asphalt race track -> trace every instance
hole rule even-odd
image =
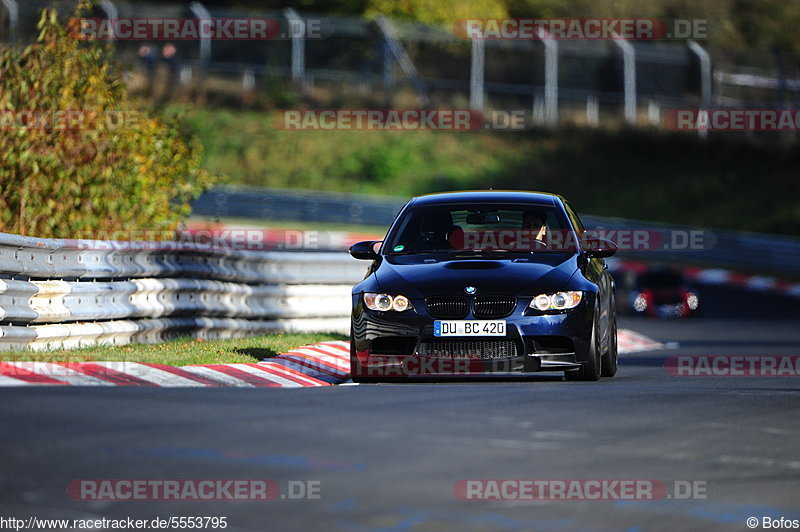
[[[172,516],[227,516],[229,530],[462,530],[748,530],[747,517],[800,519],[800,379],[789,377],[674,377],[664,371],[665,358],[675,355],[800,355],[800,312],[798,300],[724,288],[702,290],[704,315],[685,321],[620,320],[622,325],[662,341],[680,342],[680,348],[623,356],[617,377],[596,383],[565,382],[559,377],[543,376],[527,381],[366,385],[284,390],[30,387],[0,389],[0,454],[0,515],[21,518],[168,518]],[[69,498],[65,489],[72,479],[274,479],[286,495],[290,481],[318,481],[320,499],[256,501],[82,501]],[[466,479],[650,479],[666,485],[666,495],[658,500],[461,501],[454,494],[455,482]],[[684,501],[672,481],[687,481],[706,491]]]

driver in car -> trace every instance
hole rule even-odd
[[[539,211],[526,211],[523,213],[522,224],[522,231],[528,231],[531,239],[545,242],[547,228],[546,221],[546,215]]]

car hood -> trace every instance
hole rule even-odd
[[[464,294],[465,286],[474,286],[477,294],[535,295],[545,292],[552,292],[565,289],[565,285],[578,268],[577,255],[543,253],[533,257],[485,258],[424,260],[417,256],[385,256],[375,274],[380,290],[385,292],[400,293],[412,298],[418,298],[436,294]]]

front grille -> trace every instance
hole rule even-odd
[[[468,311],[468,307],[466,298],[461,296],[436,296],[426,298],[426,307],[429,314],[434,318],[447,319],[458,319],[466,317]]]
[[[476,318],[501,318],[510,315],[513,311],[516,305],[516,298],[512,296],[477,296],[474,301],[473,313]]]
[[[513,340],[430,340],[419,343],[418,355],[424,357],[447,358],[484,359],[512,358],[517,356],[517,343]]]

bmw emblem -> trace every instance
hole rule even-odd
[[[472,295],[476,293],[476,287],[472,286],[466,286],[464,290],[466,294]]]

